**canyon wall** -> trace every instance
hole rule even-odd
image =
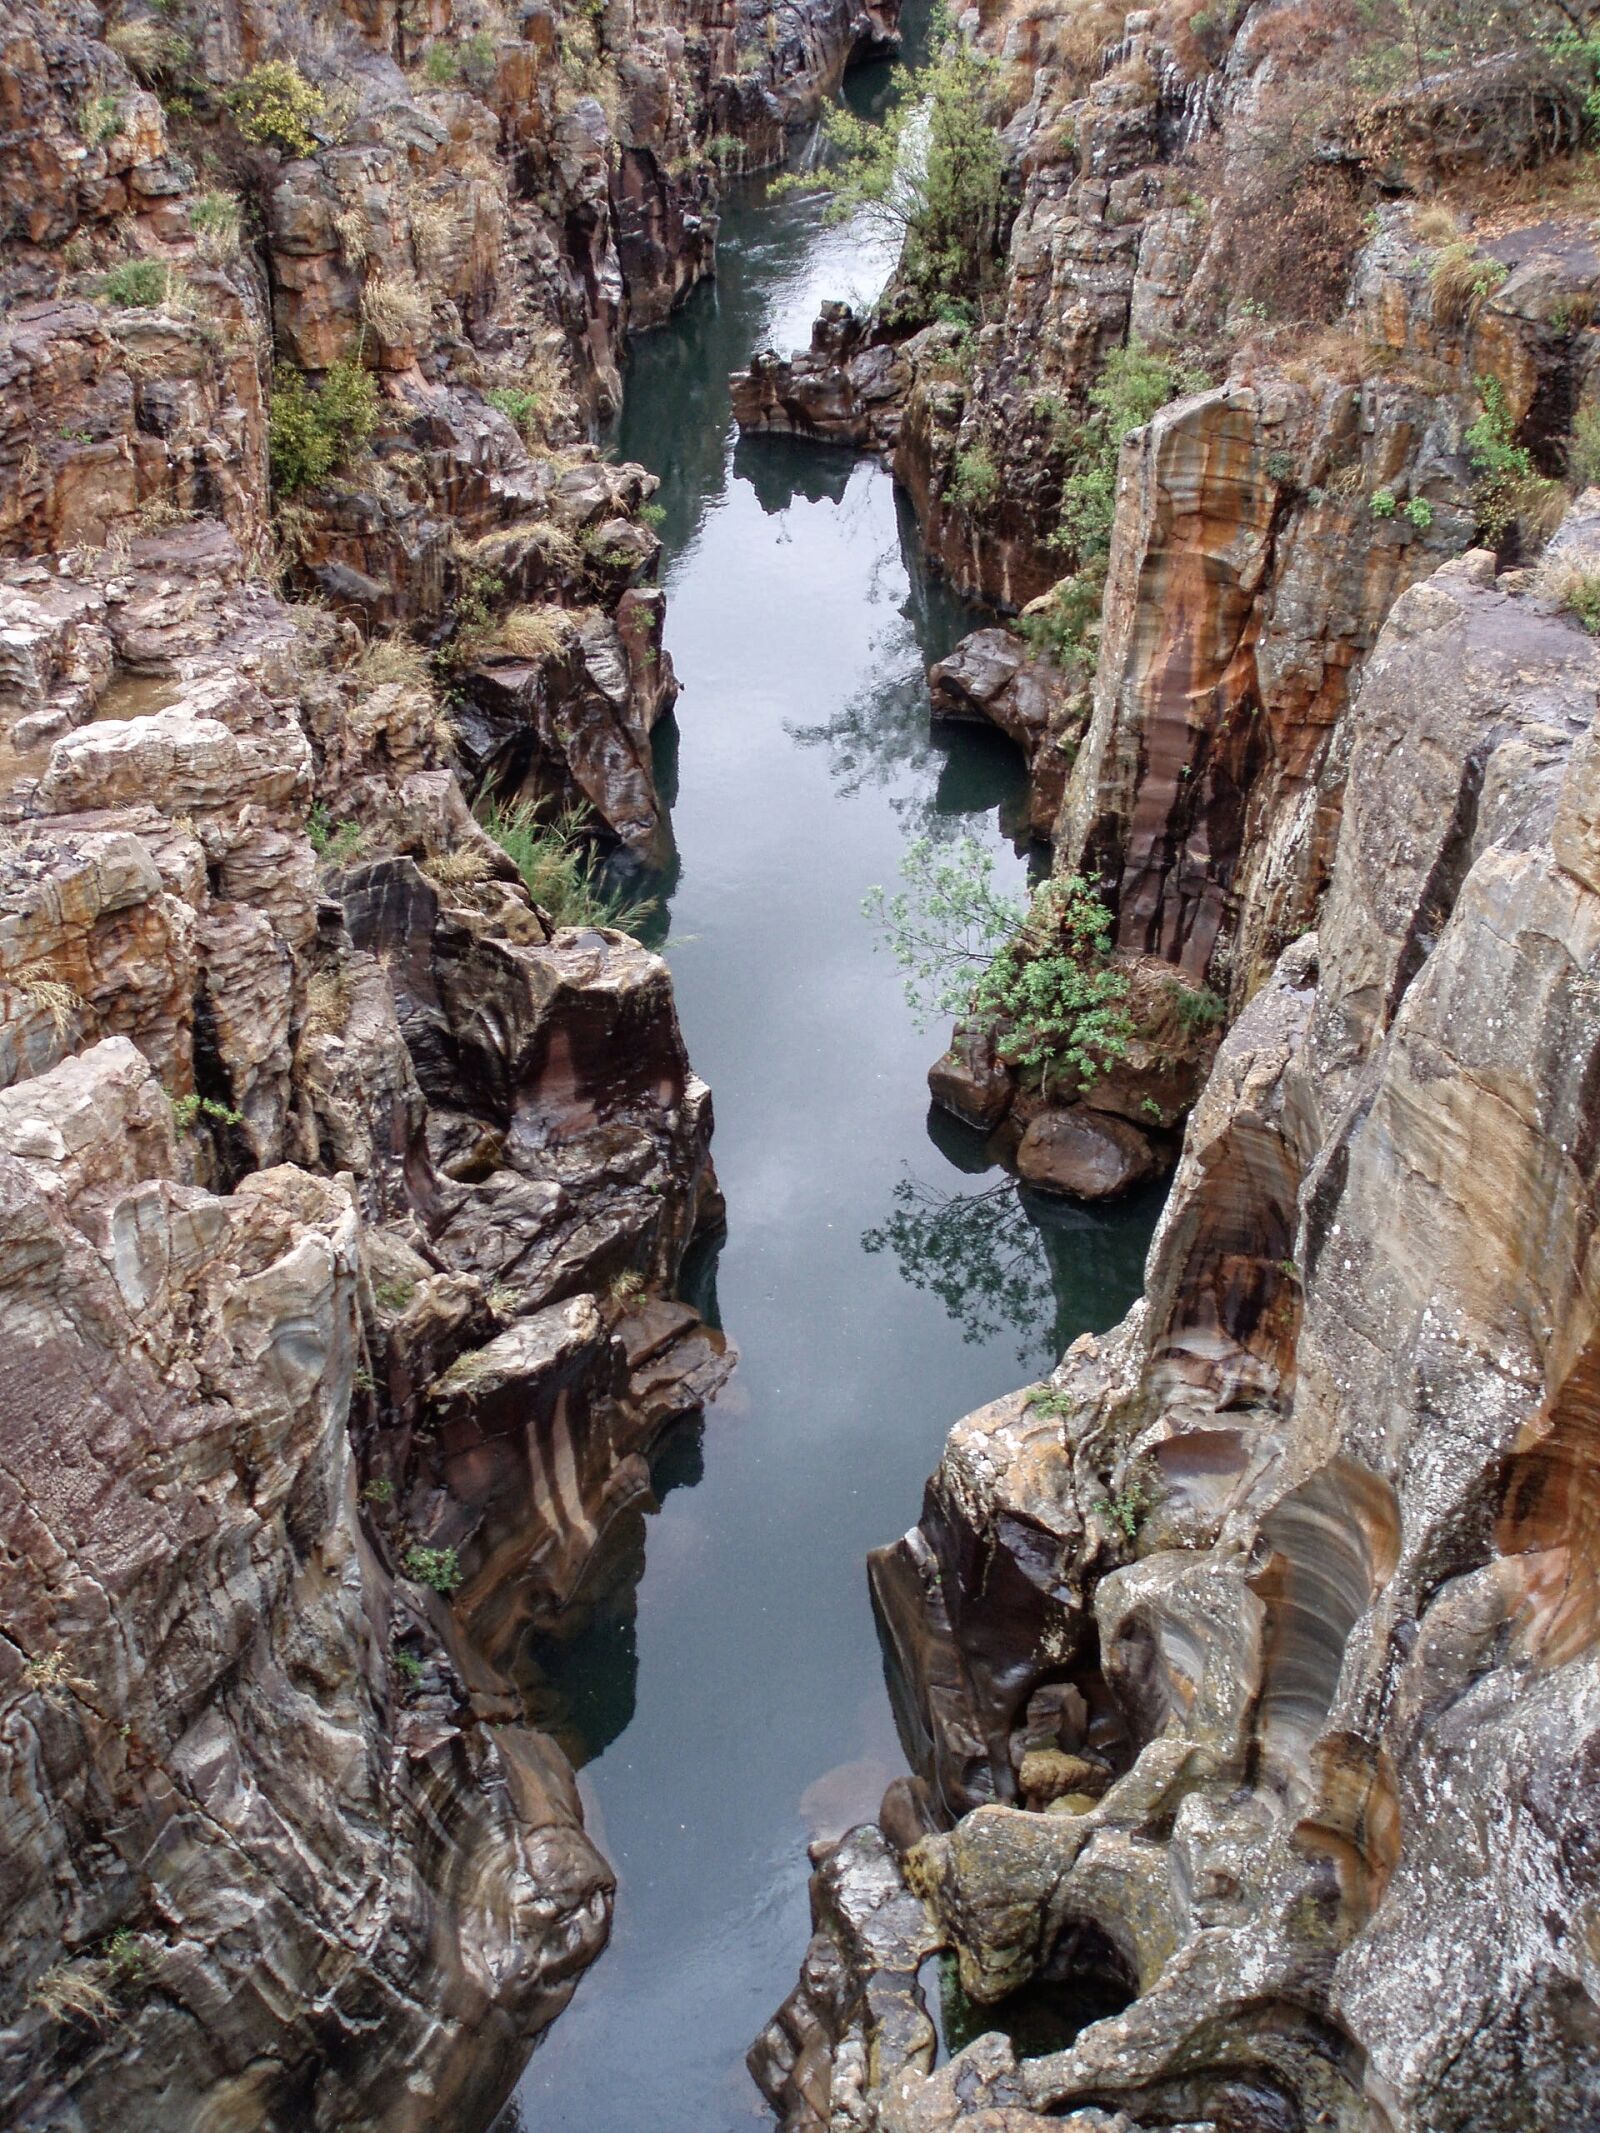
[[[708,1092],[687,1061],[663,961],[595,913],[560,924],[468,808],[487,789],[573,821],[584,879],[602,852],[660,859],[670,836],[650,771],[650,729],[673,700],[644,470],[605,462],[588,437],[617,400],[622,342],[713,269],[718,170],[773,160],[855,53],[893,46],[894,7],[716,8],[130,4],[11,7],[0,32],[0,1219],[0,1867],[10,1928],[0,1960],[0,2117],[17,2129],[405,2127],[485,2124],[609,1929],[612,1875],[583,1830],[571,1769],[524,1715],[524,1637],[566,1608],[621,1510],[650,1503],[649,1449],[727,1373],[724,1340],[674,1295],[686,1251],[719,1227]]]
[[[1047,1384],[978,1412],[955,1430],[916,1529],[872,1562],[920,1785],[821,1863],[806,1976],[752,2059],[788,2125],[848,2124],[1043,2126],[1081,2108],[1139,2125],[1555,2128],[1585,2121],[1600,2090],[1600,2008],[1586,1950],[1598,1891],[1587,1834],[1598,1714],[1585,1386],[1595,1331],[1594,990],[1600,907],[1593,834],[1600,652],[1579,623],[1474,551],[1403,594],[1377,640],[1349,725],[1347,795],[1327,903],[1230,1031],[1194,1116],[1137,1307],[1109,1336],[1082,1336]],[[915,1972],[936,1948],[952,1950],[978,2010],[1043,1977],[1061,2000],[1113,1987],[1128,2004],[1064,2049],[1020,2060],[996,2033],[939,2067]],[[1600,555],[1600,495],[1588,497],[1557,538],[1558,556]]]
[[[1586,1390],[1594,1335],[1595,795],[1600,492],[1578,490],[1595,395],[1597,256],[1562,153],[1578,136],[1560,82],[1509,116],[1511,71],[1500,64],[1379,106],[1358,138],[1319,108],[1321,157],[1279,173],[1275,221],[1258,196],[1284,85],[1315,78],[1328,23],[1291,6],[1194,19],[1140,11],[1086,52],[1068,10],[1038,7],[965,24],[997,57],[1012,212],[994,279],[918,319],[896,285],[870,317],[828,306],[805,353],[766,353],[734,387],[741,423],[878,451],[906,485],[946,573],[1021,617],[977,633],[930,675],[936,716],[991,719],[1029,756],[1035,833],[1105,897],[1141,1024],[1130,1087],[1168,1050],[1150,990],[1206,1000],[1215,1048],[1123,1120],[1178,1157],[1140,1301],[1119,1327],[1077,1340],[1052,1376],[959,1422],[910,1532],[871,1557],[871,1582],[910,1777],[890,1786],[877,1821],[813,1852],[813,1936],[797,1983],[749,2062],[787,2131],[1186,2127],[1404,2132],[1584,2125],[1600,2105],[1600,1994],[1589,1953],[1599,1886],[1588,1834],[1597,1702]],[[1042,1117],[1062,1143],[1120,1106],[1127,1069],[1047,1105],[971,1022],[930,1075],[936,1100],[997,1137],[1029,1181],[1092,1195],[1094,1165],[1028,1172]],[[1068,504],[1109,437],[1106,546],[1096,576]],[[1166,386],[1123,435],[1102,421],[1131,357],[1164,365]]]

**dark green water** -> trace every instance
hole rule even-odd
[[[871,1816],[899,1758],[865,1584],[863,1555],[911,1522],[949,1426],[965,1411],[1048,1367],[1070,1337],[1114,1323],[1137,1292],[1156,1202],[1098,1216],[1023,1204],[969,1136],[929,1121],[924,1073],[941,1037],[918,1031],[859,905],[916,834],[975,834],[1020,885],[1026,868],[1006,832],[1023,792],[1020,760],[996,736],[930,735],[923,669],[978,619],[922,574],[913,525],[879,467],[777,440],[733,441],[726,375],[762,346],[802,343],[821,297],[874,292],[888,264],[885,242],[860,228],[826,228],[814,199],[767,199],[759,181],[729,204],[716,283],[632,352],[620,449],[662,474],[669,644],[684,691],[661,757],[679,853],[667,944],[690,1054],[716,1092],[716,1160],[729,1204],[729,1235],[713,1273],[723,1321],[742,1357],[727,1393],[659,1459],[660,1514],[620,1536],[598,1581],[610,1595],[566,1642],[547,1638],[535,1656],[550,1676],[550,1718],[578,1759],[592,1831],[619,1874],[614,1940],[531,2060],[499,2133],[733,2133],[762,2115],[742,2054],[793,1981],[808,1935],[806,1842]]]

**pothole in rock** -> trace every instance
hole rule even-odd
[[[1007,2037],[1018,2060],[1039,2058],[1069,2048],[1083,2029],[1124,2011],[1138,1995],[1131,1974],[1114,1945],[1099,1929],[1086,1922],[1068,1927],[1044,1971],[1001,2001],[984,2004],[971,1999],[962,1988],[955,1954],[943,1951],[927,1959],[918,1974],[918,1984],[938,2037],[937,2064],[955,2055],[983,2034],[997,2032]]]

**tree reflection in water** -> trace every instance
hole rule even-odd
[[[862,1247],[870,1253],[890,1252],[907,1284],[936,1296],[971,1344],[987,1341],[1009,1329],[1018,1334],[1018,1361],[1054,1365],[1070,1339],[1086,1328],[1101,1330],[1115,1323],[1140,1291],[1152,1210],[1165,1188],[1160,1185],[1106,1210],[1095,1209],[1030,1193],[1008,1175],[975,1191],[945,1190],[910,1174],[895,1185],[890,1216],[862,1233]]]
[[[961,1326],[966,1343],[984,1342],[1008,1326],[1028,1336],[1020,1353],[1023,1360],[1036,1349],[1040,1325],[1056,1317],[1049,1264],[1011,1178],[976,1193],[945,1192],[909,1176],[894,1187],[895,1209],[886,1221],[863,1232],[862,1248],[872,1254],[890,1250],[909,1285],[935,1294]]]

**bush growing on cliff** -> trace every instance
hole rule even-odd
[[[1001,485],[1000,473],[991,453],[981,445],[957,452],[947,493],[949,500],[968,515],[980,515],[990,509],[998,499]]]
[[[597,855],[584,840],[584,809],[567,809],[547,817],[539,801],[491,802],[484,815],[483,827],[514,863],[530,895],[558,926],[602,926],[636,935],[655,909],[653,902],[626,898],[606,885]]]
[[[313,388],[302,374],[288,366],[278,366],[269,416],[269,460],[274,489],[285,496],[318,484],[359,452],[369,440],[378,421],[378,397],[372,377],[354,359],[345,359],[329,367],[319,388]]]
[[[455,1547],[431,1548],[418,1544],[407,1549],[402,1566],[406,1575],[446,1597],[450,1596],[461,1584],[463,1577]]]
[[[1515,441],[1516,426],[1502,384],[1487,374],[1476,381],[1483,410],[1466,431],[1463,439],[1474,474],[1473,502],[1484,538],[1498,545],[1516,525],[1526,535],[1549,531],[1548,516],[1561,494],[1558,485],[1538,475],[1529,450]]]
[[[980,286],[992,275],[997,256],[1005,176],[1002,146],[988,112],[990,64],[956,37],[946,35],[933,63],[913,79],[910,89],[880,122],[842,111],[831,113],[824,125],[833,160],[827,170],[776,184],[824,187],[834,195],[832,214],[841,219],[862,208],[893,225],[904,236],[899,280],[925,308]]]
[[[251,142],[276,148],[289,157],[309,157],[318,146],[314,126],[326,113],[326,98],[303,76],[294,61],[266,61],[253,68],[227,97],[241,133]]]
[[[1126,1008],[1127,978],[1111,961],[1111,917],[1090,883],[1077,875],[1053,878],[1038,886],[1025,905],[996,887],[991,856],[969,838],[945,850],[922,838],[909,847],[901,867],[907,887],[891,895],[878,887],[869,892],[862,909],[884,927],[892,951],[905,973],[905,995],[920,1023],[939,1013],[973,1017],[994,1028],[1002,1058],[1045,1081],[1066,1074],[1090,1083],[1125,1052],[1134,1030]]]

